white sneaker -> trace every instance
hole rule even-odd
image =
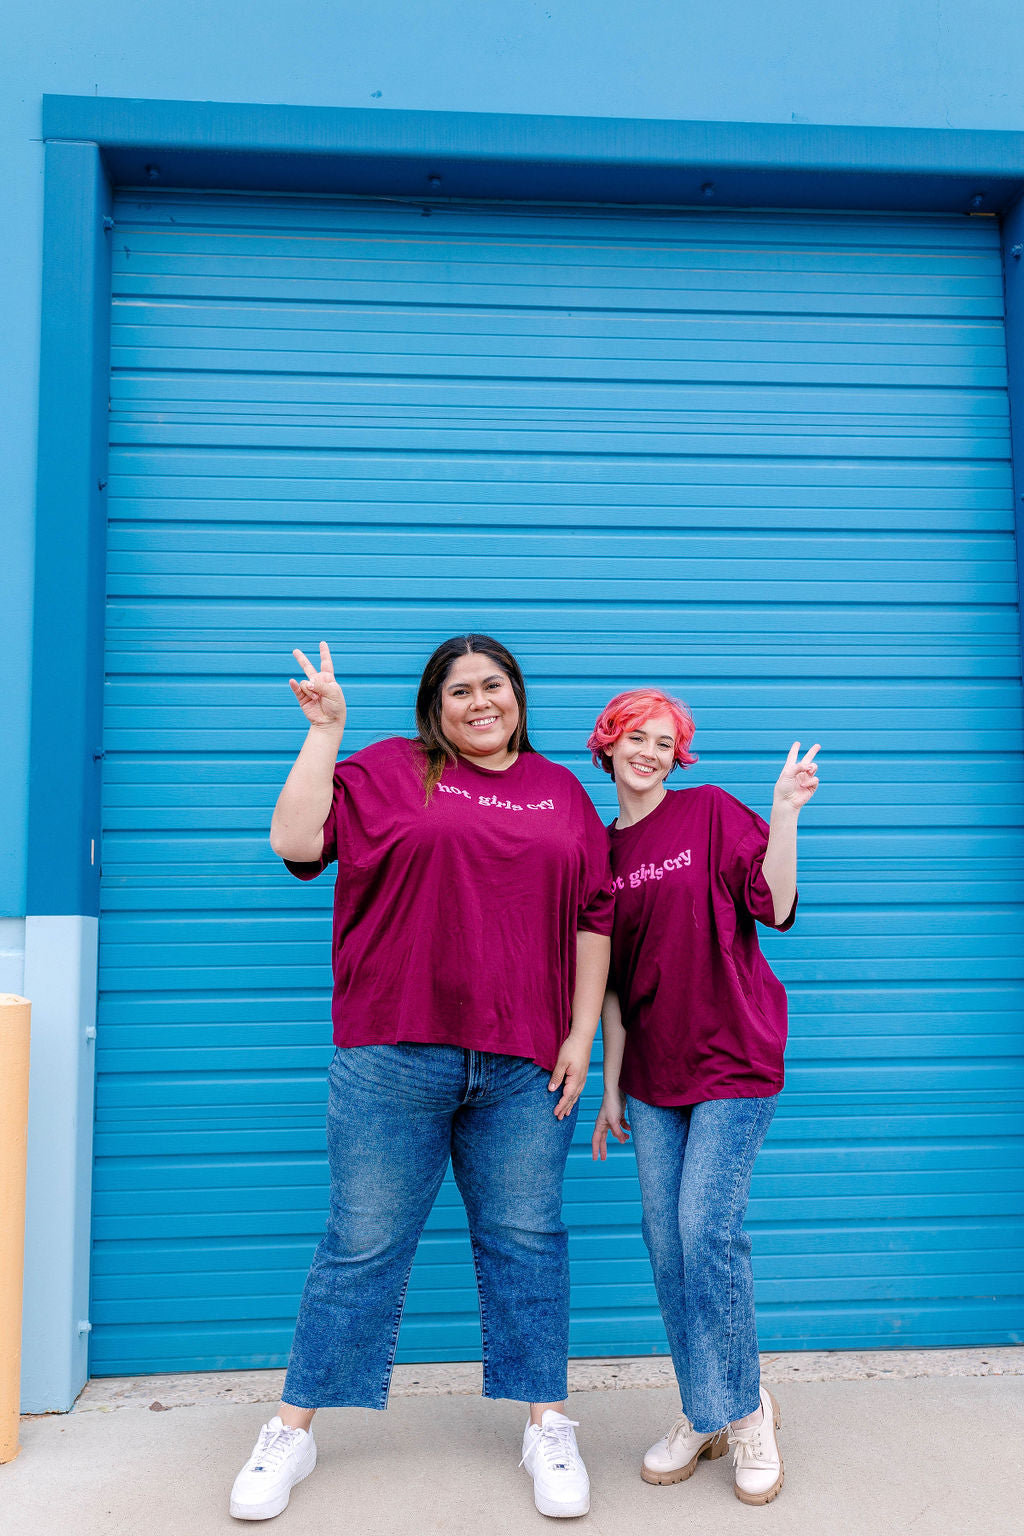
[[[575,1517],[587,1514],[590,1507],[589,1478],[577,1446],[574,1430],[577,1424],[558,1411],[547,1409],[542,1416],[542,1426],[528,1424],[523,1438],[523,1455],[520,1463],[533,1478],[535,1505],[540,1513],[553,1517]]]
[[[726,1454],[729,1446],[726,1426],[708,1435],[696,1432],[687,1416],[682,1413],[674,1422],[667,1435],[650,1447],[644,1457],[641,1469],[641,1477],[650,1484],[663,1485],[678,1483],[692,1476],[700,1458],[717,1459]]]
[[[284,1510],[288,1503],[292,1487],[310,1474],[315,1468],[317,1456],[315,1442],[311,1432],[284,1426],[279,1416],[275,1416],[261,1430],[252,1454],[236,1478],[231,1492],[230,1515],[237,1519],[259,1520],[272,1518]]]
[[[763,1385],[760,1390],[762,1421],[754,1426],[740,1430],[730,1428],[728,1440],[734,1451],[734,1490],[737,1498],[748,1505],[763,1505],[773,1500],[781,1489],[784,1479],[784,1469],[775,1432],[780,1427],[781,1417],[778,1404]]]

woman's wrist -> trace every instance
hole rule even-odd
[[[334,739],[336,751],[340,746],[344,735],[345,723],[344,719],[340,721],[310,722],[308,734],[309,739],[329,742]]]
[[[599,1020],[585,1021],[578,1019],[573,1019],[569,1030],[568,1039],[579,1045],[585,1045],[588,1049],[592,1048],[597,1032]]]

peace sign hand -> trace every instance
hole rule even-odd
[[[307,719],[313,726],[329,726],[343,731],[347,710],[346,702],[341,688],[336,679],[328,644],[320,641],[320,670],[316,671],[301,650],[295,649],[292,653],[305,673],[305,679],[300,682],[290,678],[289,684]]]
[[[798,761],[800,743],[794,741],[774,790],[774,800],[776,804],[783,804],[798,812],[810,799],[818,787],[817,764],[813,761],[820,748],[820,744],[816,744]]]

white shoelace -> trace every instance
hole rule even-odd
[[[677,1439],[689,1437],[694,1434],[693,1424],[685,1414],[681,1414],[673,1423],[667,1435],[668,1445],[670,1449]]]
[[[285,1426],[275,1430],[265,1425],[261,1430],[256,1449],[254,1453],[252,1470],[258,1472],[275,1472],[294,1447],[303,1431]]]
[[[538,1454],[550,1470],[576,1471],[579,1467],[578,1453],[573,1432],[574,1428],[579,1426],[579,1421],[571,1421],[566,1419],[559,1423],[542,1426],[540,1435],[535,1443]],[[524,1457],[519,1466],[523,1465]]]
[[[761,1433],[765,1426],[763,1422],[740,1431],[730,1429],[729,1444],[733,1449],[733,1466],[748,1465],[772,1465],[761,1441]]]

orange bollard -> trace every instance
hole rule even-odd
[[[18,1442],[25,1218],[26,1161],[29,1071],[30,1002],[12,994],[0,994],[0,1464],[12,1461],[20,1451]]]

